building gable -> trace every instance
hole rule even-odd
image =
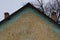
[[[43,40],[43,39],[49,40],[50,39],[50,40],[58,40],[59,38],[58,34],[56,34],[56,32],[58,33],[56,30],[55,32],[53,30],[55,30],[56,28],[60,26],[57,24],[52,20],[46,16],[45,14],[44,14],[38,10],[30,4],[28,3],[26,6],[21,9],[21,10],[19,10],[13,13],[15,13],[10,16],[9,20],[7,19],[0,24],[0,34],[1,35],[0,38],[2,40],[4,39],[4,40],[27,40],[28,39],[28,40],[30,39],[33,40],[34,39],[34,40],[37,40],[38,39],[38,40]],[[1,38],[2,36],[3,38]],[[53,28],[55,28],[53,29]],[[49,34],[47,35],[47,34]],[[42,36],[42,35],[44,35]],[[50,35],[48,36],[48,35]],[[52,36],[52,35],[54,35]],[[5,38],[4,37],[5,37]],[[12,38],[13,37],[13,38]],[[50,38],[51,37],[51,38]]]

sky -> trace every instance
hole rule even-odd
[[[0,20],[1,22],[4,18],[4,12],[9,12],[10,15],[17,10],[22,7],[29,2],[35,3],[33,2],[39,3],[35,0],[0,0]],[[50,1],[46,0],[43,0],[44,4],[45,4]]]

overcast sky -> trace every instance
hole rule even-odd
[[[0,0],[0,21],[4,19],[4,12],[9,12],[10,14],[10,15],[17,10],[27,3],[30,2],[36,2],[36,0]],[[50,1],[48,0],[44,0],[45,1],[43,1],[45,5],[46,3]]]

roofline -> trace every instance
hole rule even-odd
[[[7,18],[1,21],[0,24],[2,24],[9,20],[10,18],[18,12],[23,10],[24,8],[28,7],[32,7],[42,14],[42,15],[46,16],[46,18],[50,19],[53,23],[59,26],[60,26],[60,24],[59,24],[50,18],[45,14],[43,14],[45,13],[41,11],[32,5],[33,4],[28,3],[25,5],[24,6],[13,13]]]
[[[31,6],[36,9],[39,10],[30,3],[28,3],[26,4],[25,5],[14,12],[7,18],[2,20],[0,23],[1,23],[8,20],[8,19],[19,11],[21,11],[26,7]]]

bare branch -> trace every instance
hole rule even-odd
[[[37,0],[40,5],[41,8],[44,13],[43,3],[42,0]]]

